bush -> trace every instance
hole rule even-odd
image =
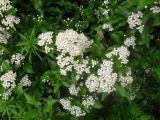
[[[160,44],[160,2],[156,0],[78,0],[23,0],[0,0],[0,15],[1,19],[0,34],[0,62],[1,66],[0,73],[0,115],[2,120],[61,120],[136,120],[158,120],[160,113],[160,57]]]

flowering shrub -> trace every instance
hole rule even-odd
[[[160,33],[159,29],[160,23],[160,2],[156,0],[65,0],[61,0],[57,1],[51,0],[0,0],[0,16],[1,18],[0,33],[0,111],[1,119],[26,120],[57,120],[61,119],[68,120],[106,120],[127,120],[131,119],[136,120],[158,120],[160,113],[159,106],[160,108],[160,60],[159,41]]]

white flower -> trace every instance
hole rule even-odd
[[[3,93],[0,93],[0,95],[2,98],[2,100],[6,100],[4,101],[8,100],[9,96],[11,96],[12,93],[11,90],[9,90]]]
[[[98,90],[99,86],[99,82],[98,78],[94,75],[90,75],[87,79],[85,83],[86,87],[88,88],[89,92],[94,92]]]
[[[19,85],[23,87],[27,86],[31,86],[31,82],[28,77],[28,75],[25,75],[21,80],[19,84]]]
[[[13,8],[9,0],[0,0],[0,15],[2,15],[2,12],[7,11]]]
[[[132,29],[137,28],[135,29],[139,30],[140,33],[144,32],[143,31],[144,25],[142,23],[143,13],[140,11],[137,12],[139,13],[132,13],[132,15],[128,17],[127,23],[128,22],[130,28]]]
[[[36,43],[40,46],[43,46],[52,44],[54,42],[52,40],[53,36],[53,32],[49,31],[51,32],[47,32],[41,33],[38,37],[38,43]]]
[[[0,50],[0,55],[1,57],[4,53],[4,50]]]
[[[97,60],[93,60],[92,58],[91,63],[91,67],[94,68],[98,63],[98,61]]]
[[[82,103],[83,105],[87,107],[92,106],[95,104],[95,101],[93,97],[92,96],[88,96],[90,97],[86,97],[88,98],[82,101]]]
[[[61,75],[67,75],[67,72],[72,71],[73,67],[73,63],[72,65],[73,61],[74,58],[71,56],[65,56],[62,54],[60,54],[60,55],[56,57],[57,61],[58,66],[59,64]]]
[[[36,43],[40,46],[45,48],[45,53],[48,53],[52,50],[54,49],[48,45],[50,45],[54,42],[52,40],[53,36],[53,32],[49,31],[50,32],[45,32],[40,34],[38,37],[38,43]]]
[[[128,58],[130,54],[130,52],[126,46],[120,46],[122,47],[115,48],[109,53],[106,54],[107,57],[111,59],[112,59],[113,56],[118,56],[118,59],[121,60],[122,65],[123,64],[127,64],[129,60],[128,59]]]
[[[10,37],[11,36],[4,28],[0,27],[0,43],[7,44],[8,42],[8,40]]]
[[[79,34],[75,31],[71,29],[69,30],[67,30],[63,32],[61,32],[56,36],[56,40],[55,45],[57,46],[57,50],[63,53],[68,53],[71,55],[69,56],[74,56],[83,55],[84,50],[87,48],[89,48],[93,41],[89,41],[88,39],[83,33]]]
[[[61,105],[62,105],[65,110],[70,110],[71,108],[71,103],[69,99],[60,99],[60,101],[59,101]]]
[[[16,73],[12,73],[14,72],[10,70],[11,71],[9,71],[0,77],[0,81],[2,82],[2,86],[6,89],[11,89],[15,88],[16,84],[15,83],[16,77]]]
[[[131,69],[129,69],[129,70],[126,74],[126,76],[123,76],[121,73],[119,76],[119,80],[122,86],[122,87],[126,87],[125,86],[132,83],[133,81],[133,77],[131,75]]]
[[[160,7],[158,6],[154,6],[149,9],[154,13],[160,13]]]
[[[15,28],[15,25],[20,23],[20,19],[17,17],[13,15],[7,15],[7,17],[6,15],[4,19],[2,19],[2,24],[8,28],[8,27]]]
[[[83,59],[82,63],[78,63],[78,61],[74,61],[73,64],[74,69],[75,69],[77,74],[81,75],[83,72],[88,73],[90,73],[89,67],[87,66],[89,63],[89,61],[85,59]]]
[[[73,105],[70,110],[71,114],[76,116],[77,117],[84,116],[86,114],[85,111],[83,111],[80,107]]]
[[[72,107],[70,100],[68,99],[60,99],[60,101],[59,101],[61,105],[62,105],[64,109],[70,111],[71,114],[77,116],[77,117],[82,116],[84,116],[86,114],[80,107],[73,105]]]
[[[101,63],[100,70],[99,68],[97,73],[99,77],[98,76],[99,81],[99,85],[98,92],[105,92],[109,93],[113,91],[114,89],[114,85],[117,79],[117,74],[115,73],[113,73],[113,67],[112,69],[113,65],[113,62],[108,60],[104,60],[103,63],[102,65]]]
[[[109,8],[106,8],[103,12],[102,14],[107,18],[109,18],[109,14],[110,10]]]
[[[15,53],[17,54],[13,54],[11,57],[11,62],[12,64],[21,65],[21,64],[25,57],[21,54],[19,53]]]
[[[109,31],[113,31],[114,29],[112,25],[110,24],[103,24],[102,28],[104,29],[108,29]]]
[[[69,88],[69,92],[72,96],[73,95],[77,96],[80,89],[80,88],[75,86],[75,84],[72,84]]]
[[[109,2],[108,0],[104,0],[104,2],[103,2],[106,6],[107,4],[108,6]]]
[[[136,44],[135,42],[136,38],[134,36],[130,36],[132,37],[128,38],[124,41],[124,45],[126,45],[127,47],[131,47],[130,46],[134,48]]]

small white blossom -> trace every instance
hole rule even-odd
[[[69,92],[72,96],[73,95],[77,96],[79,91],[80,91],[80,88],[75,86],[75,84],[72,84],[69,88]]]
[[[76,116],[77,117],[83,116],[87,113],[80,108],[80,107],[73,105],[70,110],[71,114]]]
[[[104,29],[108,29],[109,31],[113,31],[114,29],[112,25],[110,24],[103,24],[102,28]]]
[[[130,46],[134,48],[136,44],[135,42],[136,38],[133,36],[129,38],[128,38],[124,41],[124,45],[126,45],[127,47],[131,47]]]
[[[53,32],[43,32],[45,33],[41,33],[38,37],[38,43],[37,43],[40,47],[44,47],[45,49],[45,53],[49,53],[52,49],[53,51],[53,48],[48,46],[50,45],[54,42],[52,40],[53,36]]]
[[[4,19],[2,19],[2,24],[8,28],[10,27],[11,28],[15,28],[15,25],[20,23],[20,19],[17,17],[13,15],[7,15],[7,17],[6,15]]]
[[[28,75],[25,75],[21,80],[19,84],[19,85],[23,87],[30,86],[31,86],[31,82],[28,77]]]
[[[159,13],[160,13],[160,7],[158,6],[154,6],[150,8],[151,11],[156,14]]]
[[[2,82],[2,86],[6,89],[11,89],[15,88],[16,84],[15,83],[16,77],[16,73],[13,73],[13,71],[9,71],[0,77],[0,81]]]
[[[127,47],[123,46],[120,46],[122,47],[115,48],[109,53],[108,53],[105,55],[109,58],[112,58],[112,56],[118,56],[118,59],[121,60],[122,65],[123,64],[127,64],[129,60],[128,59],[128,58],[130,54],[130,52]]]
[[[78,61],[74,61],[73,64],[74,69],[75,69],[77,74],[81,75],[83,72],[88,73],[90,73],[89,67],[87,66],[89,63],[89,61],[85,59],[83,59],[82,63],[78,63]]]
[[[83,33],[80,34],[75,31],[71,29],[69,30],[67,30],[63,32],[61,32],[56,36],[56,40],[55,45],[57,46],[57,50],[65,54],[68,53],[71,55],[69,56],[74,56],[83,55],[83,53],[85,49],[90,47],[90,45],[94,42],[89,40],[88,39]]]
[[[60,103],[63,107],[64,109],[70,111],[71,114],[76,116],[79,117],[80,116],[84,116],[86,114],[80,107],[73,105],[72,107],[70,100],[68,99],[60,99]]]
[[[60,99],[60,101],[59,101],[61,105],[62,105],[65,110],[70,110],[71,108],[71,103],[69,99]]]
[[[140,11],[137,12],[139,13],[132,13],[132,15],[128,17],[127,23],[128,22],[130,28],[132,29],[137,28],[135,29],[139,30],[140,33],[144,32],[143,31],[144,25],[142,23],[143,13]]]
[[[98,78],[94,75],[90,75],[87,79],[85,83],[86,87],[88,88],[89,92],[94,92],[98,90],[99,86],[99,82]]]
[[[52,44],[54,42],[52,40],[53,36],[53,32],[43,32],[45,33],[41,33],[38,37],[38,43],[36,43],[40,46],[43,46]]]
[[[95,104],[95,101],[93,97],[92,96],[88,96],[90,97],[86,97],[88,98],[82,101],[82,103],[83,105],[87,107],[92,106]]]
[[[8,40],[10,37],[11,36],[4,28],[0,27],[0,43],[7,44],[8,42]]]
[[[102,65],[101,63],[100,70],[99,68],[97,73],[99,77],[98,80],[99,78],[99,87],[98,91],[99,93],[101,92],[105,92],[109,93],[113,91],[114,89],[115,91],[114,86],[114,85],[117,79],[117,74],[115,73],[113,73],[113,67],[112,69],[113,65],[113,62],[108,60],[104,60],[103,63]]]
[[[0,50],[0,55],[1,57],[4,53],[4,50]]]
[[[21,65],[23,60],[24,60],[25,57],[21,54],[19,53],[15,53],[17,54],[13,54],[11,57],[11,62],[12,64]]]
[[[131,75],[131,69],[129,69],[129,70],[126,74],[126,76],[123,76],[121,73],[119,76],[119,80],[122,86],[122,87],[126,87],[125,86],[132,83],[133,81],[133,77]]]
[[[108,6],[109,2],[108,0],[104,0],[104,2],[103,2],[106,6],[107,4]]]
[[[9,0],[0,0],[0,14],[2,17],[2,13],[9,10],[13,8],[13,7],[10,2]]]
[[[6,100],[4,101],[8,100],[9,96],[11,96],[12,93],[11,90],[9,90],[3,93],[0,93],[0,95],[2,98],[2,100]]]

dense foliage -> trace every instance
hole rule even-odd
[[[0,62],[1,66],[0,73],[0,119],[3,120],[92,120],[160,120],[160,27],[160,2],[156,0],[9,0],[0,0],[0,16],[1,20],[0,31]],[[70,106],[69,100],[71,102],[78,106]],[[85,101],[88,96],[90,102]],[[92,84],[97,80],[97,84]]]

